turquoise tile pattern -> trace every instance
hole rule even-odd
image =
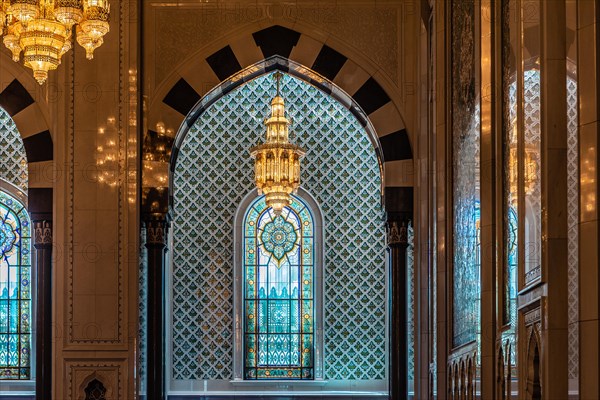
[[[266,74],[229,93],[208,108],[197,120],[182,143],[174,173],[172,304],[172,353],[172,375],[175,380],[232,378],[233,336],[233,219],[240,202],[254,188],[252,160],[248,149],[264,140],[264,119],[276,90],[272,77]],[[324,216],[324,321],[325,375],[326,379],[373,380],[386,379],[386,289],[384,215],[381,202],[381,178],[379,161],[368,135],[351,113],[334,99],[306,83],[286,74],[282,86],[282,92],[292,124],[290,140],[308,150],[302,165],[302,186],[317,199]]]
[[[26,193],[28,186],[28,168],[25,148],[20,134],[13,120],[10,116],[4,109],[0,107],[0,179],[10,183]]]

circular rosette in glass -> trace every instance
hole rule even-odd
[[[275,259],[279,261],[288,253],[293,250],[297,241],[298,237],[293,225],[281,216],[277,216],[275,219],[267,224],[264,229],[261,236],[261,240],[266,251],[272,254]]]

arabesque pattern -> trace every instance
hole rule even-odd
[[[177,380],[198,379],[232,379],[233,321],[233,217],[244,196],[254,188],[253,164],[248,150],[261,141],[264,134],[263,118],[267,115],[269,103],[275,92],[275,85],[270,76],[263,76],[224,96],[205,111],[191,128],[181,146],[174,175],[173,256],[172,287],[172,377]],[[384,218],[381,202],[381,179],[379,162],[371,142],[362,126],[345,107],[311,85],[286,75],[281,89],[291,118],[291,141],[308,150],[302,165],[302,186],[317,199],[324,217],[324,313],[325,379],[386,379],[386,291]]]
[[[0,107],[0,179],[12,184],[26,193],[28,186],[28,169],[26,153],[22,138],[13,120],[10,116],[4,109]]]

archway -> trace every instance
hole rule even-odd
[[[528,345],[527,362],[526,368],[527,368],[526,394],[526,398],[532,400],[542,400],[541,385],[540,354],[538,337],[534,329],[531,334]]]
[[[166,77],[162,77],[151,94],[148,111],[148,135],[156,135],[156,131],[166,130],[167,136],[173,137],[179,126],[186,124],[195,104],[203,98],[207,98],[211,88],[221,85],[236,74],[254,69],[260,70],[266,61],[277,57],[301,66],[306,74],[311,74],[314,78],[335,84],[323,88],[333,95],[340,90],[348,94],[373,126],[382,147],[382,159],[390,173],[385,184],[393,191],[397,187],[412,186],[412,163],[414,143],[402,113],[401,97],[397,87],[380,74],[376,74],[369,61],[329,38],[327,43],[308,27],[298,23],[293,26],[272,25],[259,31],[247,30],[228,37],[219,50],[215,51],[216,46],[201,49],[191,54]],[[283,71],[288,68],[282,63]]]
[[[227,307],[231,298],[229,271],[231,258],[230,203],[239,205],[238,197],[252,187],[250,160],[245,152],[262,134],[260,118],[266,113],[262,109],[273,85],[265,75],[277,69],[287,73],[282,95],[289,100],[288,109],[295,121],[294,140],[307,149],[304,183],[315,195],[324,209],[329,249],[327,257],[329,283],[325,289],[327,309],[334,317],[319,335],[327,335],[327,365],[331,390],[341,389],[347,379],[366,380],[381,393],[387,386],[385,367],[385,310],[375,311],[378,307],[369,305],[374,301],[385,303],[384,221],[382,212],[383,172],[379,142],[357,104],[340,91],[334,95],[326,80],[316,81],[317,75],[310,76],[296,64],[280,57],[272,57],[263,69],[244,71],[210,92],[191,112],[175,141],[171,158],[169,199],[173,220],[173,268],[171,285],[173,289],[173,340],[167,363],[172,378],[197,391],[198,381],[230,380],[230,332]],[[365,322],[350,329],[345,325],[354,318]],[[199,305],[181,309],[180,305],[190,304],[198,299]],[[184,326],[195,320],[201,321],[196,327]],[[211,239],[202,233],[206,228],[211,232]],[[181,390],[176,381],[170,388]],[[353,361],[339,361],[345,357]]]
[[[43,126],[44,120],[31,96],[17,79],[13,79],[0,93],[0,175],[0,195],[2,202],[2,253],[1,280],[3,303],[0,311],[4,317],[2,333],[5,349],[2,365],[3,387],[10,393],[13,389],[35,391],[38,397],[49,397],[51,383],[51,312],[51,260],[52,236],[51,226],[52,214],[52,189],[35,181],[36,166],[52,160],[52,149],[51,140],[48,130],[28,137],[20,129],[28,130],[32,127],[22,121],[30,116],[37,116],[41,118],[37,126]],[[29,381],[15,387],[9,380]],[[44,149],[38,150],[36,145],[50,141]],[[2,68],[0,73],[4,75],[10,72]]]

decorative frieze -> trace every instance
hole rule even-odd
[[[525,313],[524,317],[525,321],[525,325],[528,326],[540,321],[541,319],[541,308],[537,308],[529,312]]]
[[[532,269],[525,274],[525,284],[528,284],[532,282],[541,277],[541,266],[539,266]]]

